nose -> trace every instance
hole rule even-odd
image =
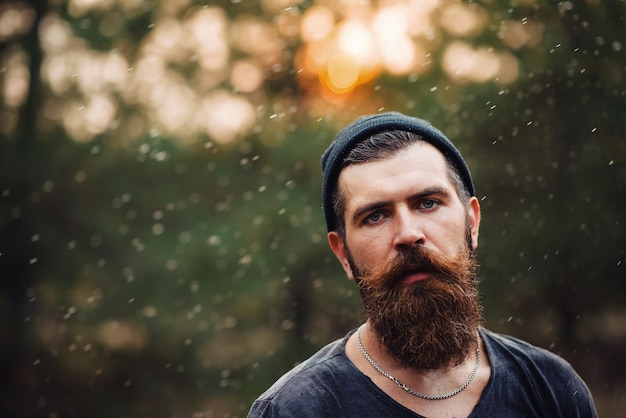
[[[407,209],[403,209],[396,212],[395,223],[395,238],[394,247],[407,247],[423,245],[425,241],[425,236],[422,228],[421,228],[418,215]]]

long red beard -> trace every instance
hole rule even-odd
[[[476,263],[474,255],[468,250],[456,259],[449,259],[416,246],[406,251],[391,263],[358,279],[367,317],[381,345],[401,367],[424,371],[460,365],[476,347],[478,329],[483,320],[477,285]],[[410,270],[409,266],[419,266],[419,270],[426,271],[431,275],[428,279],[408,284],[400,281]]]

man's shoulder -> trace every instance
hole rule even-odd
[[[345,354],[345,342],[349,335],[330,343],[318,351],[312,356],[287,372],[281,377],[255,401],[248,416],[253,417],[291,416],[295,413],[303,414],[306,410],[315,416],[326,416],[321,411],[337,411],[337,398],[341,396],[340,392],[350,385],[355,379],[356,370]]]
[[[495,356],[497,360],[511,360],[524,363],[532,363],[538,365],[544,365],[552,367],[556,366],[570,369],[571,367],[568,362],[558,355],[544,348],[532,344],[528,342],[512,336],[494,332],[483,329],[482,332],[483,338],[491,354]]]
[[[492,378],[489,384],[489,390],[485,391],[480,412],[497,404],[497,408],[503,408],[503,402],[514,410],[530,406],[540,416],[597,417],[591,394],[587,386],[569,363],[557,354],[514,337],[483,330],[481,332],[487,349],[492,370]]]
[[[344,352],[344,339],[339,339],[330,343],[323,347],[310,357],[287,372],[276,381],[261,397],[270,397],[288,388],[288,390],[293,390],[296,385],[307,385],[327,374],[337,372],[337,368],[345,367],[348,360]]]

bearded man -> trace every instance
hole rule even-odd
[[[551,417],[597,417],[589,389],[567,362],[554,354],[514,338],[494,333],[483,327],[475,258],[480,220],[480,209],[469,168],[460,153],[444,134],[425,121],[394,112],[361,117],[339,133],[322,158],[323,179],[323,206],[330,246],[349,278],[356,282],[363,300],[367,322],[341,339],[331,343],[283,376],[253,403],[248,417]]]

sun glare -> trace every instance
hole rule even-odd
[[[475,4],[469,4],[455,3],[443,8],[441,12],[440,21],[441,25],[447,32],[460,37],[473,37],[479,35],[483,31],[488,19],[484,10]]]
[[[5,68],[4,80],[0,79],[3,81],[1,92],[5,102],[9,107],[17,108],[25,102],[28,91],[28,86],[30,79],[30,75],[28,69],[28,56],[22,51],[16,48],[9,54],[5,55],[0,63],[0,68]]]
[[[224,144],[232,142],[250,130],[254,125],[256,117],[254,109],[250,102],[239,96],[223,91],[217,91],[204,99],[202,105],[203,113],[201,113],[203,119],[205,132],[216,142]]]
[[[327,66],[327,75],[326,79],[328,88],[335,93],[341,93],[348,91],[354,87],[359,79],[360,71],[360,66],[351,55],[345,54],[337,54],[332,57]]]
[[[300,29],[302,40],[306,42],[317,41],[327,38],[333,31],[335,24],[335,19],[331,10],[323,6],[313,6],[305,12],[304,16],[302,19]]]
[[[261,0],[262,14],[240,14],[233,18],[220,6],[193,6],[186,0],[175,0],[161,6],[150,28],[131,51],[121,40],[118,47],[107,50],[95,50],[62,18],[52,13],[47,14],[40,23],[40,36],[43,53],[41,76],[51,94],[44,113],[52,120],[61,122],[73,138],[83,141],[127,125],[125,120],[134,117],[161,132],[189,142],[206,135],[221,143],[237,142],[254,128],[258,118],[267,116],[269,104],[263,91],[266,80],[276,80],[293,71],[308,104],[362,95],[362,88],[382,74],[416,77],[440,65],[446,78],[457,84],[495,82],[508,85],[519,77],[519,61],[512,53],[482,46],[473,41],[489,26],[489,17],[481,6],[448,0],[388,0],[378,4],[361,0],[313,1],[309,8],[300,7],[295,0]],[[27,64],[18,52],[8,50],[4,55],[3,97],[6,104],[15,108],[25,101],[30,76]],[[68,11],[72,17],[81,18],[89,12],[104,19],[113,11],[129,17],[142,12],[142,0],[69,0]],[[499,23],[497,36],[510,50],[536,45],[542,40],[543,27],[530,21],[505,20]],[[24,4],[18,7],[0,6],[0,39],[26,31],[32,23],[32,9]],[[139,128],[118,133],[131,139],[141,133]],[[127,116],[121,108],[122,102],[135,111]],[[443,51],[441,62],[434,59],[439,50]]]
[[[460,41],[456,41],[448,46],[445,51],[442,63],[443,68],[450,78],[460,83],[471,82],[481,82],[495,81],[503,84],[507,84],[517,79],[518,71],[517,61],[511,54],[499,53],[487,48],[480,48],[474,49],[470,44]]]
[[[363,22],[356,20],[348,20],[339,27],[337,38],[337,44],[340,52],[347,54],[364,63],[370,59],[375,59],[376,54],[374,49],[375,43],[374,37],[370,27]]]

